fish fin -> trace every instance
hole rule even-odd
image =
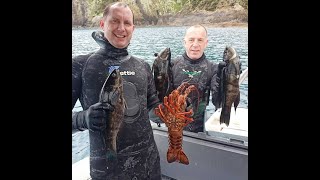
[[[112,162],[116,160],[117,159],[117,155],[116,152],[110,149],[108,149],[106,153],[106,155],[107,161],[111,161]]]
[[[239,91],[237,96],[234,102],[234,110],[236,111],[238,104],[239,106],[240,100],[240,91]]]
[[[124,108],[124,112],[126,108],[127,110],[128,106],[126,101],[123,97],[123,102],[124,106],[123,104]]]

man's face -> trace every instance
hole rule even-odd
[[[103,30],[104,31],[104,35],[106,38],[110,43],[112,45],[117,48],[121,49],[127,47],[130,42],[134,28],[133,19],[133,15],[131,11],[128,7],[111,6],[110,9],[109,13],[106,18],[102,19],[100,22],[100,26]]]
[[[204,29],[201,27],[196,27],[198,28],[192,27],[187,30],[184,40],[184,44],[186,52],[189,58],[194,60],[199,59],[202,55],[204,51],[207,46],[208,42],[205,29]]]

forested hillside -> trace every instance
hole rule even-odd
[[[246,24],[248,20],[248,0],[121,0],[129,4],[135,15],[135,25],[169,25],[171,26],[188,25],[196,23],[200,23],[209,25],[238,24]],[[113,0],[72,0],[72,11],[73,27],[86,26],[88,27],[93,26],[98,26],[98,23],[102,15],[103,10],[106,4],[115,1]]]

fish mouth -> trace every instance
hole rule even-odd
[[[170,48],[167,48],[161,53],[160,58],[164,60],[168,59],[170,52]]]
[[[105,81],[102,87],[100,92],[99,101],[103,103],[109,103],[113,105],[115,104],[115,101],[119,98],[117,98],[120,94],[119,95],[119,90],[122,86],[122,79],[120,73],[121,72],[117,69],[114,69],[108,76]]]

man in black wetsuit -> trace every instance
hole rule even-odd
[[[127,48],[130,42],[134,29],[134,20],[133,13],[129,6],[120,2],[110,4],[105,8],[102,19],[100,23],[103,32],[97,31],[92,34],[93,38],[101,48],[97,51],[86,55],[80,55],[72,59],[72,109],[79,98],[83,111],[73,113],[72,118],[72,131],[78,131],[89,130],[90,146],[90,174],[93,180],[107,179],[132,180],[130,179],[143,180],[161,180],[160,161],[159,153],[155,143],[153,133],[148,114],[159,102],[156,92],[151,70],[150,65],[143,60],[128,54]],[[106,164],[106,148],[103,141],[102,132],[106,127],[107,115],[112,109],[110,104],[104,103],[98,103],[100,90],[109,73],[114,68],[119,69],[124,80],[123,84],[124,88],[124,96],[127,106],[124,115],[123,123],[118,133],[117,140],[117,156],[118,162],[117,168]]]
[[[198,94],[194,91],[187,96],[189,97],[194,111],[193,117],[194,121],[186,126],[183,130],[194,132],[204,132],[204,116],[206,107],[209,102],[210,91],[213,91],[212,98],[214,99],[219,86],[219,77],[217,76],[218,72],[224,64],[219,65],[213,62],[208,60],[205,55],[204,51],[208,44],[207,31],[205,27],[201,25],[196,25],[189,27],[186,31],[184,41],[185,53],[172,60],[173,84],[173,89],[175,89],[183,82],[187,82],[196,86],[198,90],[199,94],[199,102],[198,99]]]

